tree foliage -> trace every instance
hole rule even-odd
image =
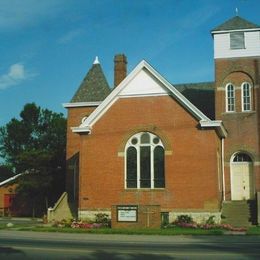
[[[15,175],[12,171],[10,166],[9,168],[8,165],[3,165],[5,164],[1,165],[0,166],[0,182],[4,181],[14,176]]]
[[[43,109],[33,103],[25,105],[20,114],[20,119],[13,119],[4,126],[0,128],[0,151],[1,155],[9,165],[11,165],[16,173],[29,172],[18,179],[18,183],[16,201],[21,209],[27,209],[27,215],[32,213],[38,215],[46,212],[46,207],[53,204],[64,190],[65,180],[65,158],[66,136],[66,120],[62,114],[53,112],[47,109]]]

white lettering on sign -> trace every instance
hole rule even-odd
[[[117,220],[120,222],[137,222],[137,207],[135,206],[118,206],[117,209]]]

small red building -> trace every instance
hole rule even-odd
[[[15,190],[17,185],[13,183],[14,177],[16,176],[14,176],[0,183],[0,216],[10,216],[14,214],[15,214],[13,207],[13,203],[15,196]]]

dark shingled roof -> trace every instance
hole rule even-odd
[[[232,30],[245,29],[249,29],[260,28],[259,26],[244,19],[238,16],[235,16],[212,30],[213,31],[219,31]]]
[[[71,103],[78,102],[88,102],[103,101],[108,95],[111,91],[108,84],[103,72],[100,64],[96,62],[91,68],[85,77],[71,101]]]
[[[214,86],[215,82],[201,82],[203,83],[199,83],[177,84],[173,84],[174,87],[179,91],[192,103],[208,117],[211,119],[215,119],[215,105]]]

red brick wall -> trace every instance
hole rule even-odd
[[[94,111],[96,107],[75,107],[73,108],[68,108],[67,123],[67,149],[66,156],[67,160],[69,159],[79,151],[80,144],[80,138],[78,134],[72,132],[71,127],[77,127],[81,124],[82,118],[88,116]]]
[[[259,191],[260,189],[260,170],[258,165],[260,160],[259,151],[259,110],[260,102],[259,98],[260,76],[260,58],[238,58],[234,59],[216,59],[215,62],[216,85],[215,102],[216,119],[222,120],[229,136],[225,140],[225,165],[226,187],[226,195],[227,199],[231,199],[230,166],[230,159],[234,153],[240,151],[248,153],[252,158],[255,164],[254,171],[255,189]],[[253,86],[252,93],[252,106],[253,110],[250,112],[242,112],[241,105],[241,84],[244,82],[248,82]],[[225,113],[225,85],[230,82],[233,83],[236,88],[235,94],[236,100],[236,113]]]
[[[66,158],[67,162],[66,177],[66,190],[69,196],[68,197],[70,202],[75,202],[75,200],[78,200],[78,172],[75,173],[75,168],[78,161],[80,146],[80,136],[77,134],[72,132],[71,127],[78,127],[81,123],[83,117],[89,116],[93,112],[96,107],[76,107],[74,108],[68,108],[67,125],[67,139]],[[76,176],[73,175],[76,174]]]
[[[80,210],[103,209],[110,209],[112,205],[128,204],[139,205],[160,205],[163,210],[176,208],[181,209],[217,209],[219,205],[219,194],[217,164],[217,152],[220,142],[214,130],[198,130],[198,122],[182,107],[176,101],[169,97],[154,97],[123,99],[119,99],[102,117],[93,127],[92,135],[81,135],[80,172],[80,187],[79,206]],[[171,142],[165,145],[167,152],[165,160],[165,168],[166,188],[154,190],[144,189],[124,189],[124,157],[118,156],[129,134],[148,130],[156,134],[165,142]]]

